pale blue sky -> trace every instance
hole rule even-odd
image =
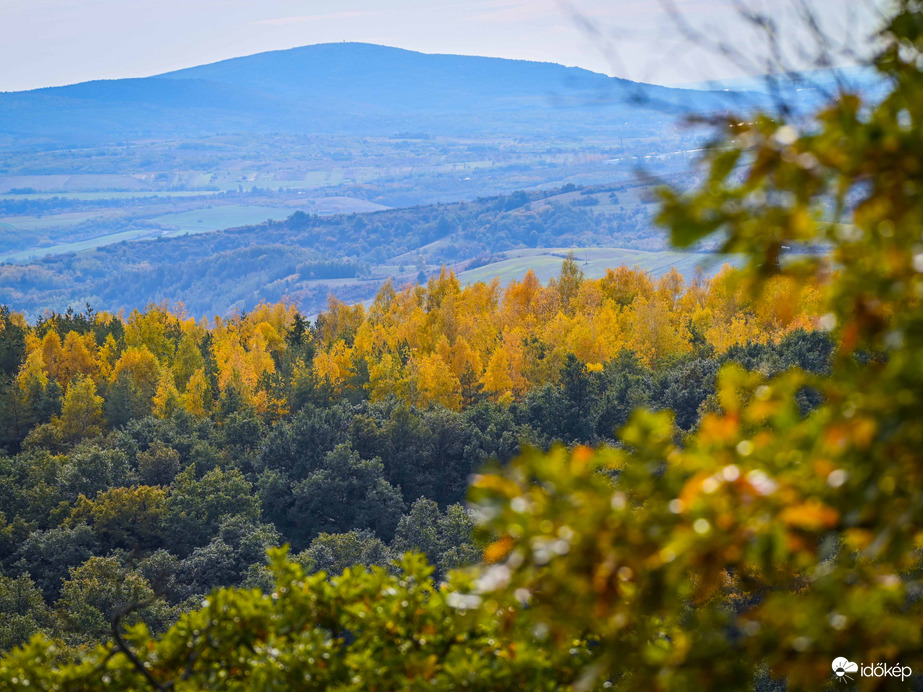
[[[683,39],[666,15],[660,0],[355,0],[0,0],[0,90],[17,90],[103,78],[143,76],[242,55],[309,44],[344,40],[371,42],[428,52],[471,54],[558,62],[643,81],[672,84],[735,76],[741,72],[712,53],[694,49]],[[737,22],[729,0],[671,0],[678,8],[710,37],[720,37],[751,53],[756,43]],[[832,33],[842,36],[851,23],[860,49],[873,22],[864,6],[886,0],[812,0]],[[774,12],[786,23],[784,8],[797,0],[736,0]],[[595,37],[573,17],[576,12],[600,32]],[[858,8],[856,18],[847,16]]]

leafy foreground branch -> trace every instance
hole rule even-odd
[[[807,277],[830,275],[823,321],[840,343],[829,378],[791,371],[770,379],[729,366],[718,377],[720,412],[705,414],[697,430],[677,445],[668,415],[638,413],[620,435],[632,451],[594,453],[588,450],[529,457],[475,482],[472,495],[496,540],[486,551],[502,589],[535,594],[525,615],[561,638],[590,631],[597,640],[593,650],[599,680],[613,680],[619,689],[747,689],[762,667],[792,689],[820,689],[833,682],[831,663],[836,658],[906,667],[923,676],[923,601],[919,598],[923,539],[923,303],[923,3],[904,0],[880,36],[885,47],[875,63],[893,91],[877,105],[844,93],[803,130],[766,118],[730,122],[719,144],[708,154],[709,174],[701,188],[687,194],[665,191],[661,218],[681,245],[723,229],[727,250],[747,253],[754,292],[772,272]],[[781,249],[800,243],[825,244],[832,253],[779,267]],[[861,689],[906,689],[915,681],[860,675],[853,681]],[[804,417],[794,404],[797,392],[806,386],[819,391],[825,403]],[[746,153],[747,167],[735,172]]]
[[[151,640],[144,624],[129,629],[117,646],[100,647],[78,664],[58,666],[56,646],[38,638],[0,663],[0,681],[5,689],[211,690],[216,689],[292,690],[297,689],[382,690],[423,689],[506,689],[553,690],[575,677],[588,658],[585,647],[553,649],[543,646],[506,600],[481,601],[478,597],[432,586],[431,569],[420,556],[407,555],[396,577],[381,568],[349,570],[329,581],[324,573],[306,576],[299,565],[286,561],[285,550],[274,550],[270,559],[277,586],[271,595],[257,590],[224,589],[214,592],[198,611],[187,614],[157,642]],[[471,590],[473,582],[462,576],[457,586]]]
[[[859,689],[908,689],[923,672],[923,601],[919,598],[923,523],[923,304],[923,6],[915,0],[903,0],[883,33],[878,68],[893,85],[891,94],[874,106],[845,93],[800,134],[792,125],[764,118],[733,122],[706,159],[711,171],[701,189],[685,194],[666,192],[661,217],[681,245],[723,229],[728,250],[748,253],[753,291],[771,272],[827,280],[822,321],[840,343],[829,377],[792,370],[771,378],[728,365],[719,376],[718,405],[680,444],[669,414],[638,412],[619,436],[627,448],[534,453],[476,478],[470,493],[488,544],[482,569],[454,573],[445,588],[428,585],[428,570],[417,558],[406,558],[400,576],[348,571],[328,582],[323,575],[307,577],[275,553],[277,591],[270,596],[246,590],[218,590],[200,610],[186,615],[159,641],[151,641],[140,624],[124,635],[136,656],[161,686],[176,689],[534,689],[615,687],[622,690],[746,689],[784,684],[791,690],[821,689],[835,682],[830,663],[836,658],[913,669],[914,680],[856,675]],[[146,689],[150,685],[126,656],[103,647],[76,665],[59,664],[51,642],[37,639],[0,661],[0,684],[11,689]],[[832,253],[789,264],[777,261],[782,248],[800,243],[826,244]],[[805,416],[796,397],[807,386],[822,394],[823,402]]]

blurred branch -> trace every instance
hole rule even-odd
[[[690,10],[681,10],[677,0],[657,0],[667,20],[691,51],[699,49],[720,57],[742,75],[762,78],[766,97],[772,110],[782,118],[790,118],[798,111],[791,95],[798,89],[809,89],[827,101],[853,88],[838,68],[850,65],[869,65],[873,56],[875,35],[886,19],[878,0],[851,0],[836,5],[836,21],[824,18],[813,0],[786,0],[782,2],[760,2],[756,0],[725,0],[727,13],[723,18],[732,17],[736,26],[749,29],[758,43],[742,41],[739,33],[731,37],[718,28],[700,25]],[[559,5],[604,57],[615,74],[628,75],[627,69],[614,42],[599,23],[581,12],[572,0],[557,0]],[[643,105],[656,108],[676,106],[672,104],[654,102],[648,96]],[[677,60],[676,50],[663,59]],[[812,70],[823,70],[826,74],[811,76]],[[634,94],[640,98],[640,89]]]
[[[111,623],[111,631],[115,647],[125,655],[136,670],[140,672],[152,687],[160,692],[167,692],[173,685],[164,685],[157,681],[144,664],[136,656],[122,636],[121,631],[121,624],[123,619],[132,612],[146,607],[154,602],[155,597],[144,601],[118,607],[114,611]]]

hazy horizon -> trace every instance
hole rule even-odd
[[[677,85],[760,74],[758,50],[751,66],[733,64],[713,49],[691,46],[664,9],[665,4],[638,0],[577,0],[572,3],[554,0],[461,0],[435,6],[408,0],[396,0],[384,8],[378,0],[356,0],[346,3],[321,0],[310,5],[290,0],[269,0],[259,3],[231,0],[216,10],[213,0],[191,0],[171,9],[154,0],[138,0],[129,6],[116,0],[99,0],[76,7],[65,0],[8,0],[0,10],[0,66],[0,91],[20,91],[100,79],[142,77],[259,53],[324,43],[363,42],[422,52],[482,56],[557,63],[643,82]],[[738,19],[726,0],[686,0],[674,3],[696,28],[717,41],[749,51],[756,38]],[[836,36],[869,34],[878,0],[831,7],[821,2],[813,3],[825,27]],[[773,16],[797,38],[797,18],[783,6]]]

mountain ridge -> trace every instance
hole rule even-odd
[[[626,115],[641,112],[645,115],[629,126],[649,134],[678,113],[723,108],[728,99],[725,93],[684,90],[633,82],[579,68],[550,63],[475,56],[424,53],[366,43],[327,43],[243,56],[146,77],[92,81],[25,91],[0,93],[0,133],[28,140],[114,141],[141,137],[193,137],[225,132],[353,132],[364,135],[382,135],[409,126],[439,134],[499,132],[514,126],[525,134],[557,133],[606,127],[606,121]]]

